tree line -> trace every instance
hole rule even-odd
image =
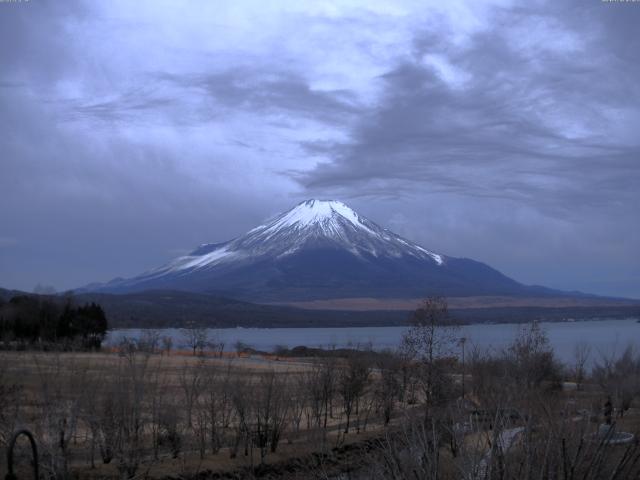
[[[0,303],[0,344],[6,348],[23,348],[37,346],[43,348],[60,348],[99,349],[108,329],[108,322],[104,311],[101,306],[93,302],[82,305],[76,305],[72,296],[68,295],[63,297],[32,295],[16,295],[5,303]]]

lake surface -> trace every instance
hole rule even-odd
[[[209,338],[225,342],[225,350],[233,350],[236,342],[240,341],[258,350],[271,351],[277,346],[282,345],[290,348],[301,345],[309,347],[345,347],[370,343],[376,349],[394,349],[398,347],[406,327],[348,327],[344,328],[238,328],[208,329]],[[640,347],[640,324],[636,319],[587,321],[540,323],[557,355],[563,362],[572,362],[575,346],[580,343],[588,343],[591,347],[591,360],[623,350],[630,344]],[[513,341],[523,324],[474,324],[461,327],[459,335],[467,338],[466,351],[474,347],[500,349]],[[145,330],[137,329],[121,329],[108,332],[107,344],[116,344],[123,338],[139,339]],[[181,329],[159,329],[160,335],[172,337],[176,347],[185,347],[185,338]]]

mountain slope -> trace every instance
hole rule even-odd
[[[187,256],[178,258],[166,265],[130,279],[117,279],[103,285],[93,285],[86,290],[121,293],[155,289],[166,289],[216,293],[256,301],[306,300],[351,297],[407,298],[428,295],[450,296],[552,294],[551,290],[524,286],[483,263],[468,259],[450,257],[433,252],[407,240],[363,217],[341,202],[333,201],[308,200],[240,237],[224,243],[202,245]]]

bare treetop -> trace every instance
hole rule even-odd
[[[409,329],[404,335],[402,341],[402,349],[411,357],[430,363],[437,359],[451,355],[458,339],[458,327],[448,313],[448,307],[446,299],[441,297],[430,297],[421,301],[420,305],[411,316],[411,325]]]

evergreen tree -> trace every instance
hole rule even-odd
[[[79,340],[83,348],[99,348],[107,333],[108,323],[105,313],[101,306],[93,302],[79,307],[74,306],[72,298],[68,297],[64,300],[64,305],[55,297],[45,297],[34,295],[19,295],[13,297],[10,301],[0,306],[0,341],[17,341],[27,343],[72,343]]]

